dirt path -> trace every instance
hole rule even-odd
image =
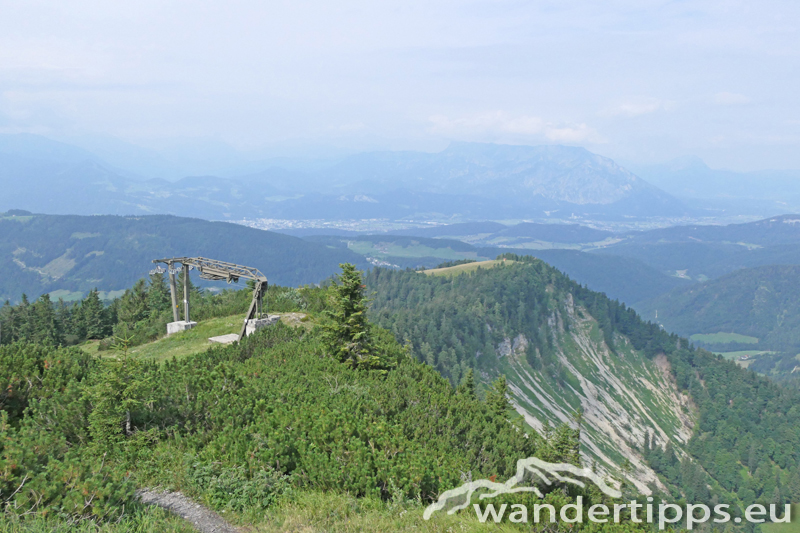
[[[240,530],[225,521],[220,515],[193,501],[179,492],[161,492],[149,489],[143,489],[136,492],[136,495],[141,502],[148,505],[156,505],[192,523],[196,529],[202,533],[240,533]]]

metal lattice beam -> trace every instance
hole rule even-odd
[[[174,264],[179,263],[198,270],[202,279],[215,280],[225,280],[229,282],[237,282],[239,278],[252,279],[250,280],[266,282],[267,279],[258,269],[237,264],[200,257],[177,257],[152,260],[154,263],[162,263],[167,264],[169,268],[173,268]]]
[[[237,264],[200,257],[176,257],[152,260],[157,266],[150,274],[169,272],[170,276],[170,286],[174,320],[178,322],[177,299],[175,282],[176,264],[182,265],[185,277],[184,284],[184,321],[189,322],[189,309],[188,278],[189,270],[196,269],[200,272],[200,278],[208,280],[224,280],[229,283],[238,282],[239,278],[249,279],[255,281],[252,301],[246,316],[239,337],[239,341],[244,337],[248,321],[253,318],[262,314],[263,298],[268,286],[268,280],[258,269]],[[167,270],[160,266],[160,262],[167,265]]]

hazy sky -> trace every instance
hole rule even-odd
[[[268,148],[276,156],[282,147],[342,147],[350,149],[441,149],[449,140],[576,144],[625,161],[652,162],[695,153],[713,166],[735,169],[800,168],[800,35],[800,2],[775,0],[749,1],[443,1],[437,0],[237,1],[72,1],[0,0],[0,132],[29,131],[62,138],[81,135],[107,135],[152,147],[186,138],[224,141],[240,149]]]

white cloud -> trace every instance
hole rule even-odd
[[[445,138],[519,143],[600,142],[594,126],[608,139],[607,154],[630,159],[664,160],[685,153],[703,154],[709,138],[734,131],[755,131],[764,136],[795,135],[797,127],[786,119],[800,119],[800,100],[795,95],[799,74],[789,67],[798,58],[800,1],[766,0],[760,3],[712,0],[669,2],[662,0],[616,0],[606,3],[583,0],[531,2],[500,0],[432,0],[428,2],[346,0],[201,2],[141,0],[120,5],[99,0],[0,2],[0,123],[3,127],[44,128],[56,135],[106,134],[149,146],[160,146],[164,138],[204,136],[219,138],[238,147],[267,146],[279,153],[287,143],[369,149],[434,148]],[[714,161],[723,166],[800,168],[800,152],[786,149],[779,161],[759,144],[715,145]]]
[[[607,108],[600,112],[600,116],[611,117],[620,116],[629,117],[633,117],[650,114],[660,111],[665,111],[674,107],[675,103],[672,101],[653,98],[645,98],[641,99],[636,99],[624,102],[618,105]]]
[[[437,115],[430,117],[432,132],[446,135],[450,135],[467,133],[492,134],[504,133],[530,136],[541,134],[544,129],[544,122],[540,117],[524,116],[512,117],[501,111],[496,111],[459,118],[451,119],[442,115]]]
[[[720,92],[715,94],[713,98],[714,103],[718,105],[730,106],[731,105],[741,105],[749,103],[750,99],[746,96],[742,94],[726,92]]]
[[[545,135],[550,140],[557,142],[569,143],[592,142],[601,142],[594,130],[585,124],[580,124],[575,127],[548,128]]]
[[[600,143],[605,142],[594,129],[583,123],[574,125],[560,124],[546,121],[539,117],[526,115],[512,116],[502,110],[457,118],[451,118],[441,115],[430,116],[431,132],[449,137],[470,140],[489,140],[501,142],[535,142],[550,141],[562,143]]]

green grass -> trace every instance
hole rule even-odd
[[[731,333],[717,332],[719,333],[705,334],[695,334],[690,337],[690,340],[710,344],[726,344],[731,343],[750,344],[754,344],[758,343],[758,338],[735,333]]]
[[[520,531],[510,525],[489,523],[481,524],[477,519],[472,507],[454,515],[448,515],[444,512],[436,512],[428,522],[422,518],[424,507],[415,501],[385,502],[371,498],[356,498],[346,494],[310,492],[298,492],[291,500],[283,502],[270,509],[263,518],[255,520],[242,519],[240,523],[248,525],[250,531],[262,533],[294,532],[313,533],[375,533],[398,532],[434,533],[456,532],[460,533],[505,532]]]
[[[770,522],[762,524],[761,527],[763,533],[800,533],[800,504],[792,504],[791,511],[791,522],[787,523],[772,523]]]
[[[209,319],[199,322],[197,326],[190,330],[162,337],[152,342],[131,348],[129,354],[148,360],[161,361],[169,360],[174,357],[180,358],[197,353],[203,352],[212,346],[208,338],[233,333],[239,334],[244,318],[244,314],[225,317]],[[300,321],[297,317],[297,313],[272,313],[282,315],[281,321],[290,326],[312,327],[313,321]],[[99,341],[89,341],[79,346],[84,351],[92,355],[111,355],[115,352],[107,351],[98,351]]]
[[[483,261],[443,268],[426,270],[422,271],[425,275],[456,275],[477,270],[479,268],[492,268],[500,264],[509,264],[514,263],[514,261],[506,260],[489,260],[487,261]]]
[[[232,333],[239,333],[244,318],[244,314],[226,317],[210,319],[201,322],[193,329],[160,338],[152,342],[131,348],[129,354],[146,359],[160,361],[168,360],[174,357],[182,357],[207,350],[212,345],[207,338]],[[93,355],[110,355],[114,352],[108,351],[104,352],[98,351],[99,341],[90,341],[79,346],[86,352]]]
[[[239,333],[245,314],[226,317],[210,319],[201,322],[193,329],[171,335],[167,337],[163,337],[153,342],[132,348],[129,353],[143,359],[162,361],[175,357],[179,358],[204,351],[213,345],[207,340],[211,337],[232,333]]]
[[[56,301],[60,298],[67,302],[75,301],[79,300],[83,297],[83,293],[79,291],[71,291],[64,289],[59,289],[49,293],[51,300]]]
[[[189,522],[156,507],[138,508],[124,517],[117,523],[99,523],[89,520],[72,523],[59,519],[28,518],[24,520],[20,520],[5,514],[0,522],[0,533],[123,533],[193,533],[197,531]]]

